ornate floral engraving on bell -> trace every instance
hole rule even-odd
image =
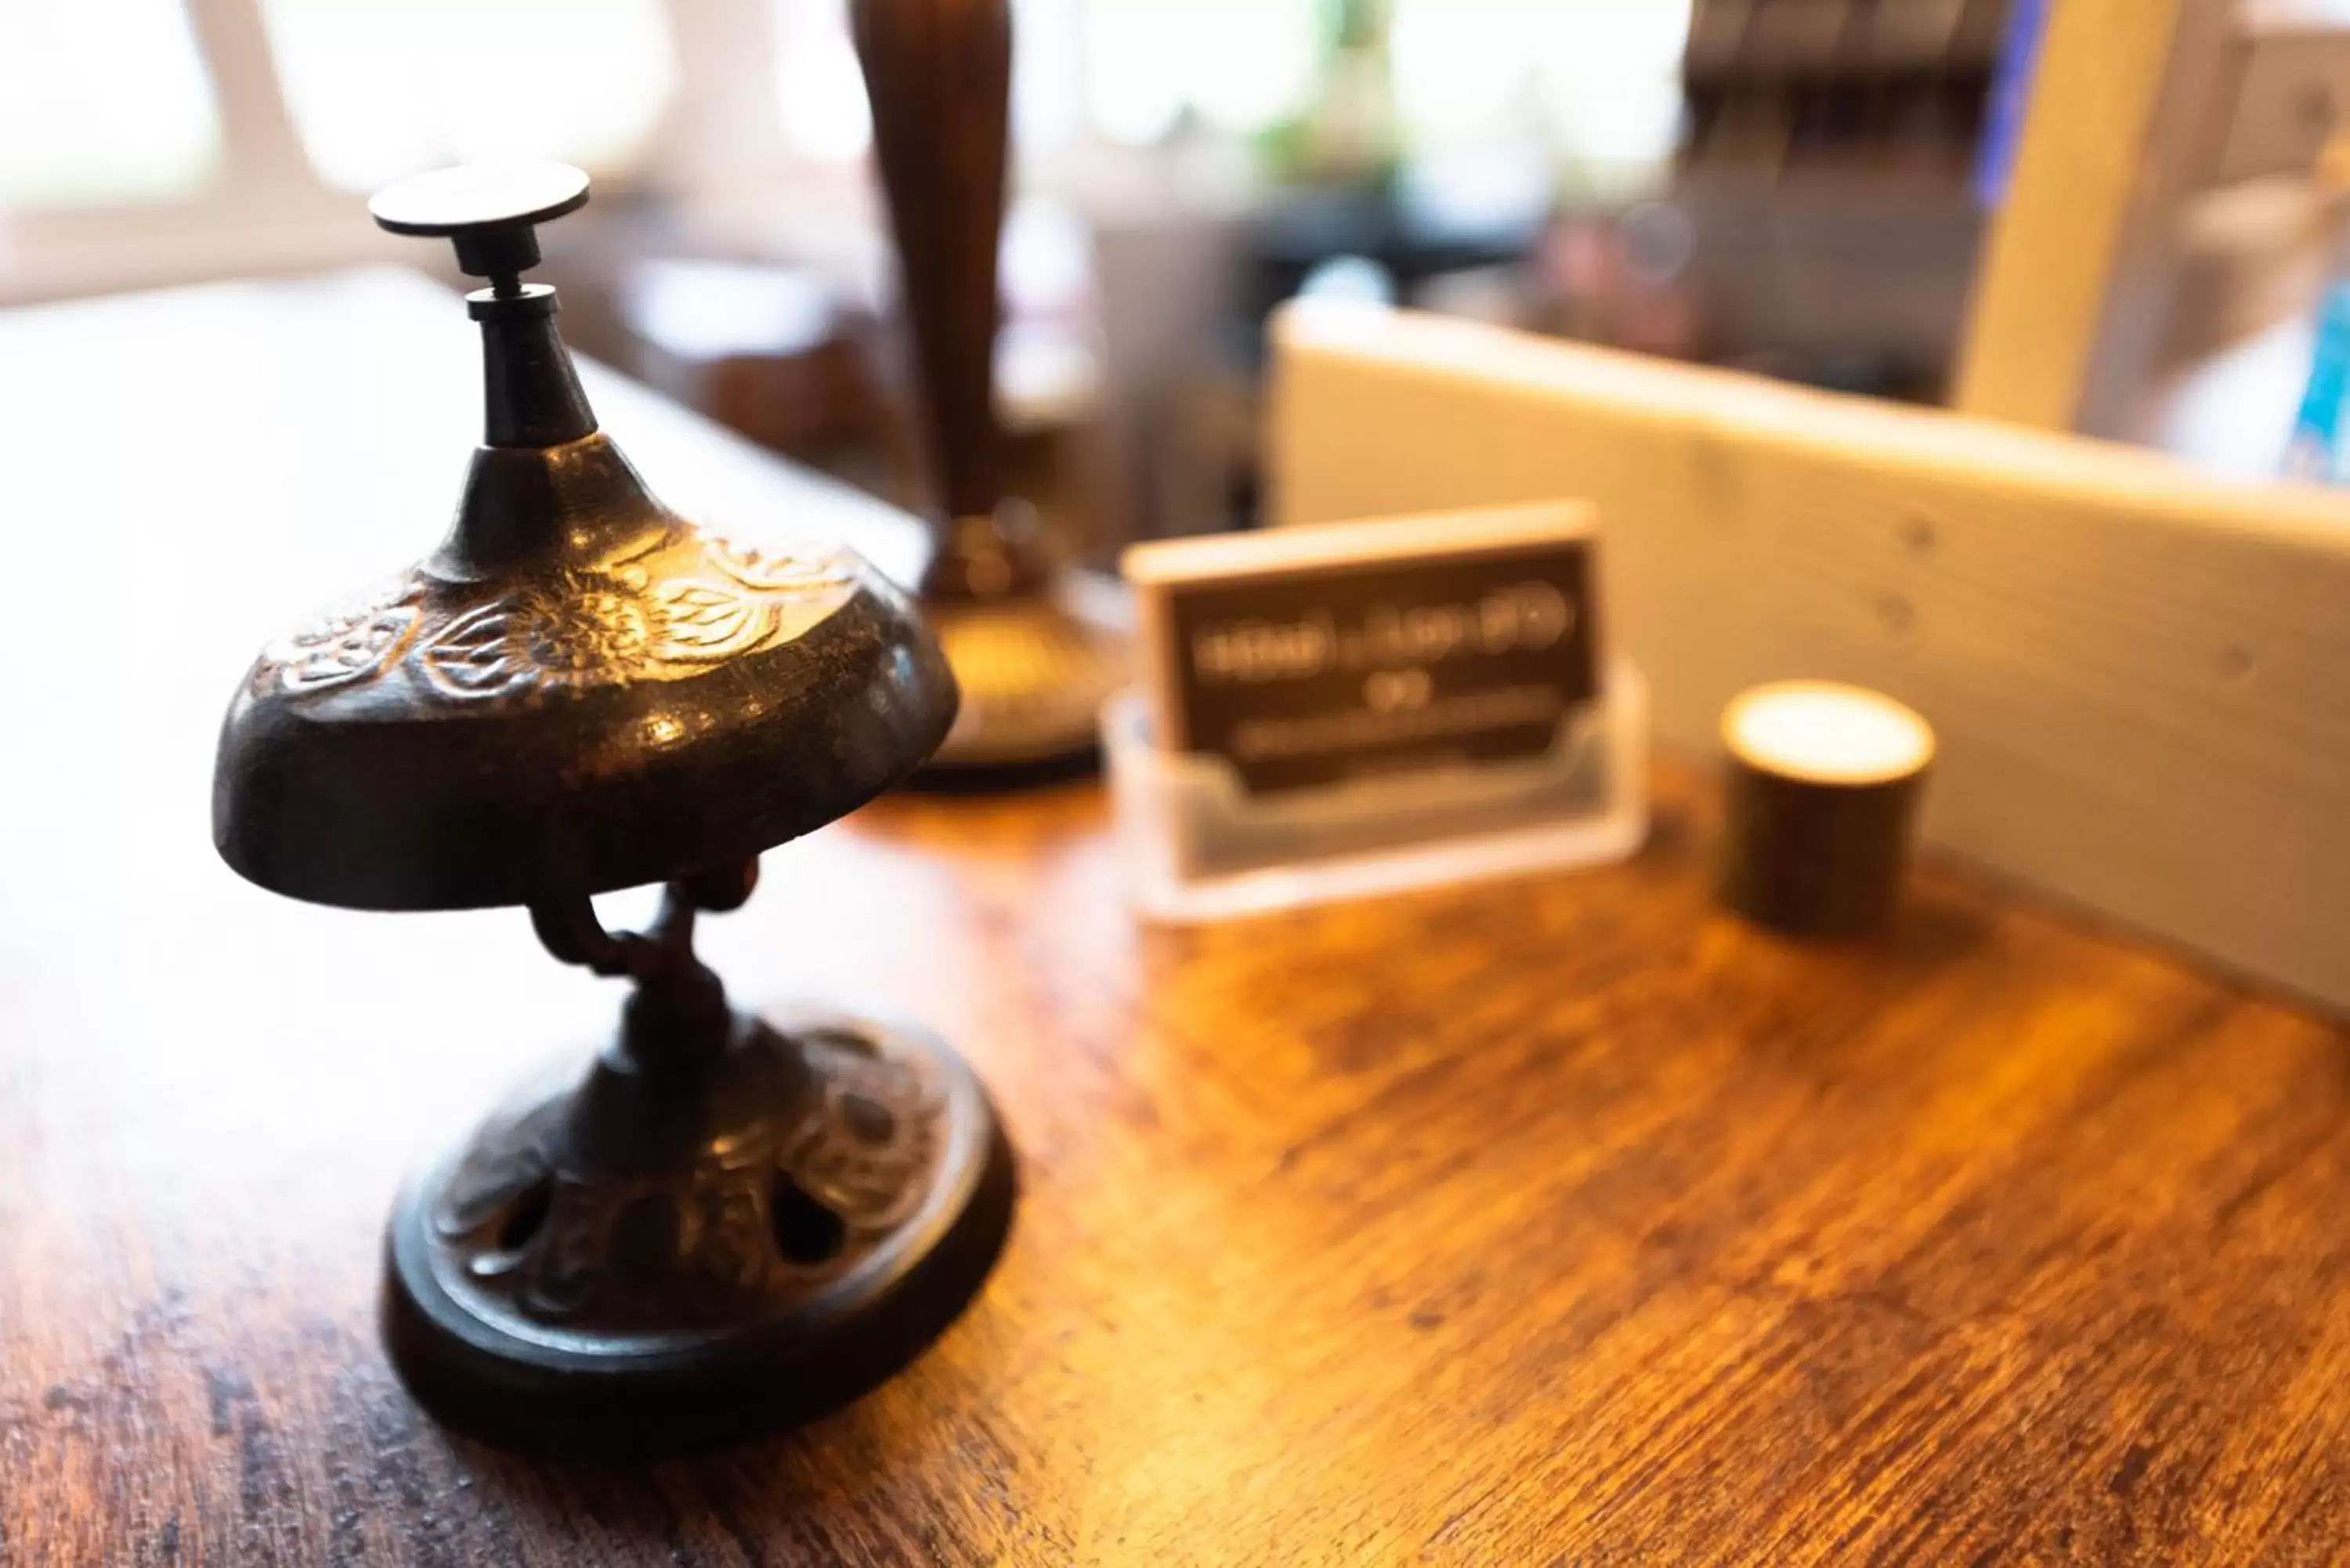
[[[649,1453],[717,1441],[807,1418],[884,1379],[956,1315],[989,1270],[1010,1220],[1011,1158],[981,1085],[942,1042],[909,1029],[814,1012],[775,1021],[737,1012],[691,946],[697,913],[738,908],[753,892],[759,853],[837,818],[907,777],[940,743],[955,717],[957,688],[935,641],[903,595],[851,552],[824,540],[706,534],[660,504],[595,422],[554,325],[555,291],[519,279],[538,259],[534,226],[585,202],[586,176],[562,166],[451,170],[394,185],[372,204],[386,229],[453,239],[463,271],[492,281],[467,302],[484,334],[488,421],[452,532],[437,552],[387,585],[267,644],[229,707],[214,779],[214,839],[231,866],[263,887],[312,901],[384,910],[524,905],[553,956],[633,983],[617,1035],[586,1070],[531,1089],[415,1179],[398,1204],[388,1240],[383,1325],[395,1364],[421,1403],[452,1426],[494,1441],[573,1452]],[[645,934],[605,931],[589,896],[652,881],[668,884],[662,915]]]

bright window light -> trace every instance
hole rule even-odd
[[[1205,121],[1218,129],[1244,133],[1261,130],[1299,112],[1309,103],[1322,54],[1322,32],[1317,5],[1278,0],[1189,0],[1181,8],[1187,26],[1189,98]]]
[[[1659,165],[1670,156],[1678,137],[1682,101],[1679,76],[1691,16],[1691,0],[1396,0],[1390,48],[1398,106],[1416,144],[1444,148],[1540,129],[1558,153],[1575,164],[1628,170]]]
[[[1316,0],[1094,0],[1086,16],[1085,47],[1087,116],[1102,135],[1139,146],[1163,139],[1187,107],[1216,129],[1244,133],[1263,130],[1302,110],[1310,100],[1324,48],[1322,14]]]
[[[1415,142],[1442,144],[1485,139],[1528,121],[1536,60],[1531,44],[1544,5],[1525,0],[1395,0],[1390,37],[1390,60],[1398,109]]]
[[[845,0],[773,0],[776,87],[783,135],[792,152],[817,163],[853,163],[863,158],[871,143],[871,119],[858,61],[848,28]]]
[[[1188,58],[1182,5],[1165,0],[1096,0],[1087,14],[1085,36],[1086,99],[1089,120],[1105,138],[1130,145],[1147,145],[1161,139],[1172,130],[1184,109]]]
[[[181,0],[75,0],[46,4],[12,0],[0,5],[0,208],[90,205],[149,201],[188,193],[203,184],[219,158],[219,133],[212,88]]]
[[[1541,63],[1544,96],[1555,144],[1568,157],[1607,166],[1659,165],[1669,159],[1679,140],[1682,103],[1679,72],[1691,23],[1691,0],[1644,0],[1630,5],[1617,0],[1553,0],[1536,8],[1540,20],[1532,48]]]
[[[1014,49],[1012,113],[1016,149],[1030,157],[1065,148],[1080,139],[1085,127],[1086,101],[1082,81],[1085,0],[1014,0]]]
[[[623,164],[651,131],[671,91],[674,65],[661,0],[263,0],[262,5],[289,111],[314,167],[334,185],[362,190],[419,170],[458,161],[551,157],[604,170]]]

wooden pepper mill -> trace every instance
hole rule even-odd
[[[1116,593],[1055,561],[1035,534],[1034,508],[1003,493],[1001,430],[993,406],[993,352],[999,321],[998,256],[1005,202],[1012,28],[1006,0],[851,0],[854,34],[870,99],[876,153],[897,244],[920,396],[920,418],[936,483],[936,552],[920,586],[923,607],[962,691],[962,712],[929,769],[933,777],[960,774],[975,782],[1013,781],[1079,770],[1095,757],[1100,705],[1128,678],[1129,638],[1102,608]]]

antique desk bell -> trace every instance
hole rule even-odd
[[[268,889],[322,903],[387,911],[524,906],[549,953],[632,985],[611,1041],[569,1079],[529,1092],[421,1171],[397,1202],[387,1241],[384,1327],[391,1357],[417,1398],[449,1425],[488,1440],[542,1449],[641,1454],[721,1441],[816,1416],[884,1379],[952,1320],[990,1269],[1010,1221],[1012,1159],[980,1083],[942,1043],[906,1029],[816,1013],[768,1022],[734,1010],[691,942],[698,914],[736,909],[752,894],[760,853],[837,818],[907,777],[947,734],[958,704],[953,677],[903,596],[847,549],[717,536],[665,509],[597,425],[554,323],[555,290],[519,278],[540,260],[534,226],[583,205],[588,182],[573,168],[447,170],[391,186],[371,206],[385,229],[452,239],[462,270],[491,284],[466,298],[484,336],[487,421],[452,530],[437,552],[378,591],[267,646],[227,711],[214,778],[214,840],[232,867]],[[607,931],[589,896],[662,881],[662,912],[644,934]]]
[[[1092,762],[1103,701],[1128,680],[1129,636],[1117,623],[1115,587],[1056,563],[1037,540],[1035,508],[1003,493],[1001,431],[993,407],[993,349],[998,326],[998,253],[1004,210],[1012,39],[1007,0],[852,0],[853,30],[870,99],[876,156],[895,234],[940,512],[935,555],[920,586],[922,601],[962,691],[962,712],[928,772],[931,783],[1013,783],[1074,771]]]

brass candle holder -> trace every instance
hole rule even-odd
[[[993,349],[999,324],[998,257],[1005,200],[1012,26],[1005,0],[851,0],[854,34],[871,105],[876,157],[896,240],[920,396],[920,420],[936,481],[935,556],[920,587],[924,607],[963,692],[963,712],[929,767],[933,782],[1013,782],[1082,770],[1096,757],[1100,707],[1129,678],[1130,633],[1101,607],[1118,596],[1055,560],[1035,535],[1033,509],[1006,497],[1001,475],[1003,434],[993,406]]]
[[[596,422],[554,325],[555,291],[519,279],[539,259],[534,227],[585,202],[587,177],[558,165],[421,175],[380,193],[371,209],[387,230],[452,239],[463,271],[491,282],[466,300],[483,332],[488,424],[451,533],[437,552],[377,591],[268,645],[228,709],[214,781],[214,840],[231,867],[262,886],[302,899],[381,911],[523,906],[553,957],[631,983],[618,1030],[593,1060],[557,1082],[533,1086],[421,1171],[399,1199],[388,1234],[382,1324],[394,1364],[420,1401],[449,1425],[491,1441],[557,1451],[634,1455],[719,1442],[818,1415],[884,1379],[952,1319],[984,1278],[1008,1229],[1012,1158],[981,1085],[945,1044],[918,1031],[815,1012],[766,1020],[736,1010],[692,947],[697,919],[750,897],[761,852],[832,821],[907,777],[947,734],[958,701],[947,663],[904,596],[844,547],[709,535],[659,504]],[[656,881],[668,888],[660,919],[643,934],[606,930],[589,897]]]

